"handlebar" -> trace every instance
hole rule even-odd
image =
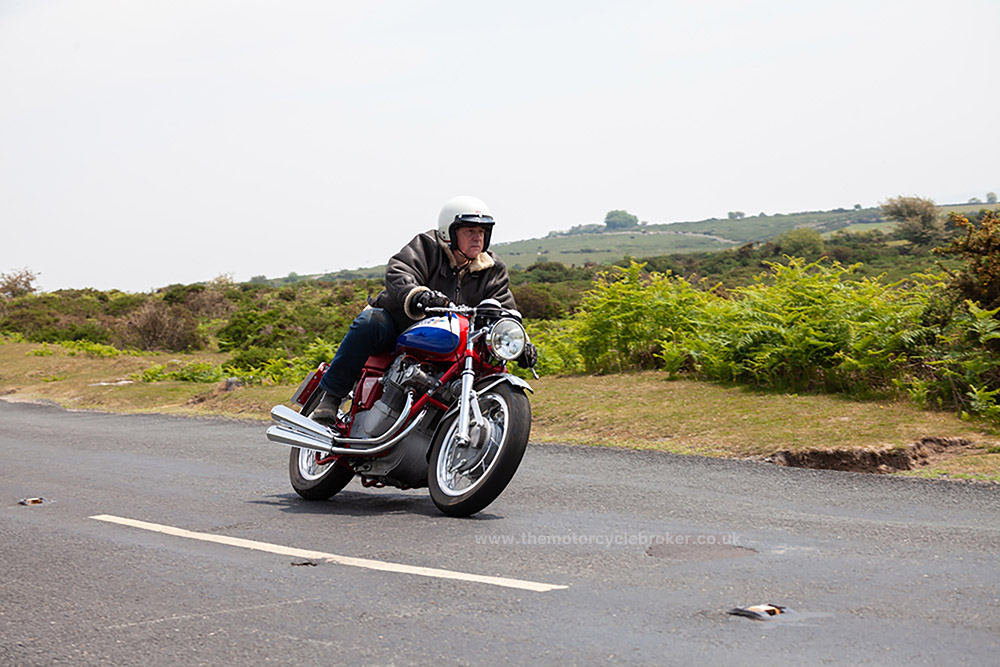
[[[424,310],[429,315],[441,315],[453,313],[474,317],[482,311],[490,311],[495,312],[497,317],[513,317],[520,321],[522,317],[519,311],[505,308],[497,302],[490,303],[487,300],[477,306],[469,306],[457,304],[451,304],[446,307],[429,307]]]

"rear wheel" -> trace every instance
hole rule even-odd
[[[289,461],[289,474],[291,485],[298,495],[307,500],[326,500],[341,491],[351,480],[354,476],[353,470],[336,460],[322,464],[317,463],[325,454],[310,449],[291,447]],[[316,396],[301,409],[301,414],[308,416],[320,398]],[[316,394],[323,393],[317,390]]]
[[[432,446],[428,474],[428,485],[433,502],[444,513],[451,516],[468,516],[482,510],[499,496],[515,474],[525,451],[530,431],[531,419],[530,403],[522,390],[504,382],[477,396],[484,423],[484,427],[471,429],[471,442],[463,444],[456,439],[458,424],[457,414],[451,416],[440,425]]]

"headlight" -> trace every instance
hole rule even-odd
[[[523,352],[528,339],[526,332],[522,325],[513,319],[502,319],[493,324],[487,336],[487,345],[492,354],[503,360],[509,361],[519,358]]]

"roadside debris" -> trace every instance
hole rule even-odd
[[[756,620],[770,620],[775,617],[784,614],[790,613],[792,610],[781,606],[769,604],[764,604],[741,608],[736,608],[729,610],[728,614],[750,618]]]
[[[32,497],[30,498],[23,498],[18,501],[20,505],[24,505],[28,506],[44,504],[52,501],[42,497]]]

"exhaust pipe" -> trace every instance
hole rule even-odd
[[[281,444],[289,446],[313,450],[328,454],[333,454],[333,445],[329,442],[325,442],[319,438],[307,433],[300,432],[280,425],[276,425],[268,428],[266,434],[268,440]]]
[[[283,405],[274,406],[271,411],[272,418],[277,424],[268,428],[266,435],[270,441],[289,446],[310,449],[331,455],[368,456],[374,455],[387,451],[404,438],[421,423],[427,412],[422,410],[411,423],[404,428],[400,429],[405,422],[413,402],[413,396],[410,392],[404,407],[395,423],[382,435],[375,438],[345,438],[336,436],[331,429],[308,418]]]
[[[328,443],[332,447],[335,437],[331,429],[300,414],[294,410],[284,405],[275,405],[270,412],[273,421],[290,429],[311,435],[315,438]]]

